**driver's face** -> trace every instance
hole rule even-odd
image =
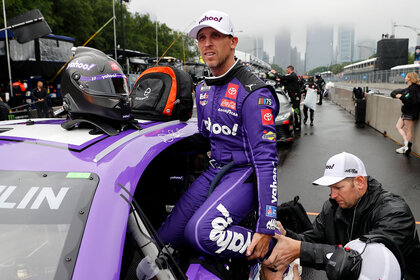
[[[228,70],[231,65],[229,63],[231,58],[233,59],[234,52],[238,39],[234,37],[223,34],[216,30],[210,27],[208,27],[200,30],[197,36],[198,43],[198,47],[201,55],[203,59],[211,70],[214,76],[218,76],[224,74]]]

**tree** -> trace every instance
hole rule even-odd
[[[6,0],[6,11],[8,19],[33,9],[39,9],[52,29],[53,33],[75,38],[75,46],[82,46],[96,31],[112,17],[112,1],[105,0]],[[125,48],[139,51],[147,53],[151,55],[155,54],[156,46],[156,33],[155,22],[152,22],[148,14],[131,14],[123,2],[123,7]],[[168,48],[173,43],[166,55],[175,57],[179,59],[184,59],[184,51],[186,61],[194,60],[198,55],[198,50],[195,41],[189,38],[184,34],[173,30],[163,23],[158,23],[158,39],[159,55],[162,55]],[[108,24],[100,33],[91,40],[87,46],[103,50],[114,49],[114,41],[113,24]],[[121,3],[117,0],[115,3],[117,22],[117,42],[121,45],[122,40],[121,23]]]
[[[281,67],[276,64],[272,64],[270,65],[272,69],[274,69],[277,73],[282,74],[286,73],[285,72]]]

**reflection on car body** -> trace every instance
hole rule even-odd
[[[159,257],[161,248],[151,239],[154,235],[143,216],[132,222],[131,195],[143,206],[152,224],[158,225],[166,218],[168,205],[173,205],[199,170],[193,161],[198,155],[192,152],[183,153],[179,146],[198,130],[195,118],[187,122],[173,121],[164,123],[142,122],[143,131],[130,129],[113,136],[89,134],[90,128],[80,128],[68,131],[61,127],[62,119],[36,120],[34,125],[26,125],[25,120],[7,121],[0,122],[0,230],[0,279],[37,279],[41,280],[56,279],[131,279],[135,277],[137,264],[146,254],[154,260]],[[173,268],[162,266],[157,279],[183,279],[182,272],[172,272]],[[146,242],[140,246],[135,237],[141,235]]]

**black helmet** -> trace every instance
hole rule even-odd
[[[120,122],[130,120],[130,112],[129,91],[126,77],[121,69],[121,67],[116,61],[109,57],[99,50],[87,47],[78,47],[73,58],[68,64],[62,75],[61,84],[61,92],[64,97],[63,101],[64,107],[68,112],[72,119],[81,118],[105,119]]]

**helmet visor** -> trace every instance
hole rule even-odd
[[[129,91],[128,86],[127,79],[125,75],[120,73],[111,73],[113,74],[108,74],[93,76],[87,76],[73,77],[73,79],[76,83],[79,88],[86,93],[93,95],[106,96],[111,96],[128,95]]]

